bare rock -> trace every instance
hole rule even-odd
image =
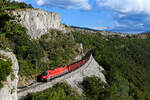
[[[107,83],[106,80],[106,79],[102,72],[104,69],[97,63],[93,57],[92,55],[91,58],[91,62],[86,66],[88,67],[86,67],[81,71],[75,74],[69,78],[64,81],[68,83],[67,84],[71,85],[71,87],[72,87],[81,94],[82,94],[82,90],[80,86],[80,84],[83,80],[86,76],[87,77],[96,76],[100,78],[102,82]]]
[[[20,16],[21,21],[20,22],[23,26],[27,28],[28,32],[28,33],[31,37],[35,39],[39,38],[43,35],[49,32],[50,29],[59,29],[57,30],[65,31],[65,27],[62,23],[61,25],[60,19],[60,15],[56,13],[52,12],[48,12],[43,10],[37,9],[27,9],[23,10],[13,11],[13,14],[17,16]]]
[[[15,55],[11,52],[6,52],[2,50],[0,50],[0,54],[9,58],[10,59],[11,59],[13,65],[12,66],[13,71],[7,78],[7,82],[9,82],[5,85],[4,86],[0,91],[0,100],[18,100],[17,91],[18,76],[19,67],[18,62]],[[12,81],[11,77],[15,77],[14,78]]]

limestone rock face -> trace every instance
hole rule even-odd
[[[18,100],[17,92],[17,88],[18,80],[19,79],[18,76],[19,67],[18,62],[15,55],[11,52],[6,52],[2,50],[0,50],[0,54],[9,58],[10,59],[11,59],[13,66],[12,67],[13,71],[7,78],[7,82],[9,82],[5,85],[4,86],[0,91],[0,100]],[[15,77],[14,78],[12,81],[11,77]]]
[[[103,67],[98,64],[93,57],[94,56],[91,56],[89,61],[91,62],[87,65],[86,66],[83,70],[73,75],[69,78],[64,81],[68,83],[67,84],[71,85],[71,87],[75,89],[77,91],[78,91],[79,94],[83,94],[81,93],[83,92],[79,85],[79,83],[81,83],[85,77],[87,77],[96,76],[100,78],[102,82],[107,83],[106,79],[103,73],[101,72],[104,70]]]
[[[18,11],[13,11],[13,14],[19,16],[20,16],[21,21],[20,22],[23,26],[27,28],[28,32],[28,33],[31,37],[35,39],[39,38],[43,35],[47,33],[50,29],[55,29],[63,31],[65,31],[65,26],[61,24],[60,19],[60,15],[56,13],[52,12],[48,12],[43,10],[37,9],[28,9],[24,10]]]

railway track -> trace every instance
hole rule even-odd
[[[25,88],[19,89],[17,90],[18,94],[18,98],[22,98],[20,97],[25,96],[28,94],[33,92],[37,92],[42,91],[51,87],[57,83],[60,82],[64,81],[64,80],[69,78],[76,74],[77,73],[81,72],[90,65],[93,59],[93,57],[94,56],[90,55],[89,60],[83,65],[77,69],[71,72],[65,74],[52,80],[48,82],[36,82],[36,81],[27,86],[23,87]]]
[[[18,87],[18,92],[17,90],[18,93],[23,92],[29,89],[34,88],[40,85],[46,84],[48,82],[38,82],[36,81],[32,83],[27,86],[24,86],[21,90],[20,88],[22,87]],[[69,73],[64,73],[66,74],[60,76],[58,77],[63,77],[65,75]],[[52,80],[58,79],[56,78]],[[49,82],[53,81],[51,80],[52,81],[47,81]],[[71,73],[71,72],[70,71],[70,73]]]

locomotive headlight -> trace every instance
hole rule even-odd
[[[46,76],[43,76],[42,79],[46,79]]]

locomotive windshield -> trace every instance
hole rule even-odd
[[[47,75],[47,70],[45,73],[44,71],[42,75],[45,76]]]

